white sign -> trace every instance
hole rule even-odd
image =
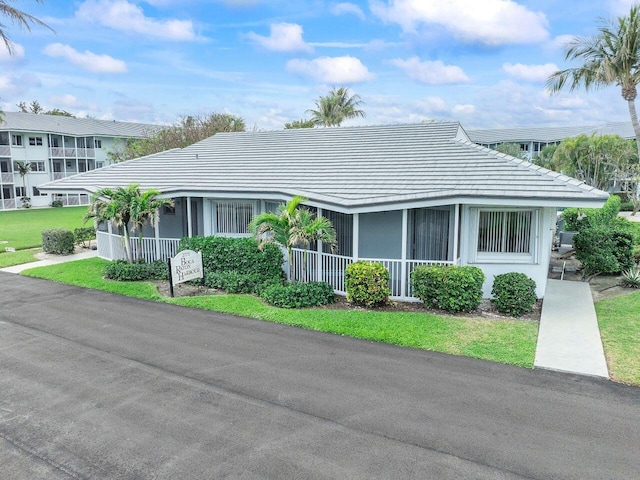
[[[183,250],[170,260],[171,268],[172,286],[190,280],[203,278],[202,253],[189,250]]]

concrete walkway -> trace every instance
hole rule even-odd
[[[547,285],[541,316],[538,339],[535,356],[534,367],[567,372],[609,378],[608,371],[589,284],[584,282],[563,281],[549,279]]]
[[[2,268],[0,268],[0,271],[10,273],[19,273],[26,269],[62,263],[89,258],[96,257],[97,255],[97,250],[88,250],[90,251],[69,255],[62,255],[52,256],[49,258],[39,261]]]

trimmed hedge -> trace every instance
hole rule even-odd
[[[120,281],[168,280],[168,265],[165,261],[158,260],[151,263],[138,262],[134,263],[128,263],[124,260],[115,260],[106,265],[103,271],[103,276],[108,279]]]
[[[535,281],[522,273],[514,272],[502,274],[494,276],[494,281],[492,289],[493,300],[499,312],[516,317],[521,317],[524,313],[532,311],[537,299]]]
[[[51,230],[46,230],[42,231],[42,248],[45,253],[60,254],[68,254],[73,253],[75,246],[75,241],[73,233],[71,231],[62,229],[53,229]]]
[[[358,261],[348,265],[345,270],[345,285],[348,301],[360,305],[370,308],[388,303],[389,296],[391,292],[389,287],[390,275],[387,269],[380,263],[362,261]]]
[[[615,274],[630,268],[635,264],[633,244],[633,236],[628,232],[602,225],[584,228],[574,236],[575,256],[581,263],[586,275],[601,274]]]
[[[78,228],[74,229],[74,241],[76,245],[81,245],[85,248],[88,248],[87,242],[96,238],[96,233],[94,227],[89,227],[85,228]]]
[[[222,272],[205,272],[205,285],[210,288],[219,289],[231,294],[242,293],[255,293],[259,294],[265,285],[278,284],[282,284],[283,280],[279,279],[266,279],[263,275],[255,274],[246,274],[234,271]]]
[[[260,297],[271,305],[282,308],[301,308],[325,305],[335,302],[335,296],[332,286],[325,282],[311,282],[307,283],[285,284],[274,284],[266,287],[260,292]]]
[[[188,249],[202,252],[203,264],[206,273],[239,272],[248,275],[256,274],[261,276],[265,279],[284,279],[284,272],[282,268],[284,261],[283,253],[276,244],[265,244],[262,249],[258,249],[258,243],[252,238],[236,238],[211,236],[207,237],[197,236],[189,238],[182,238],[178,251]]]
[[[413,285],[414,295],[422,300],[428,308],[437,308],[452,313],[473,311],[479,306],[482,299],[482,288],[485,278],[484,274],[480,268],[471,266],[419,266],[410,274]]]

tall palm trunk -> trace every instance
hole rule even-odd
[[[630,116],[635,135],[638,152],[638,160],[640,163],[640,123],[638,120],[637,112],[635,102],[635,95],[626,97]],[[639,189],[640,178],[635,178],[635,186],[631,198],[633,205],[633,210],[631,214],[633,216],[637,213],[640,207]]]

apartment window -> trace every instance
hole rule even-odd
[[[29,145],[32,146],[42,146],[43,144],[43,138],[41,137],[29,137]]]
[[[16,195],[17,198],[24,197],[25,195],[25,188],[23,187],[17,187],[16,185],[15,189]]]
[[[96,169],[103,168],[104,166],[104,162],[102,161],[96,161]]]
[[[12,145],[15,146],[19,146],[19,147],[23,146],[23,139],[22,135],[14,135],[16,134],[12,135]]]
[[[224,234],[250,234],[248,226],[253,217],[254,210],[254,206],[253,202],[247,202],[230,201],[226,202],[216,202],[216,232]]]
[[[102,147],[102,143],[100,139],[95,139],[94,141],[94,145],[96,149],[101,149]]]
[[[6,132],[0,132],[0,145],[9,145],[9,134]]]
[[[504,260],[530,262],[535,260],[535,229],[537,221],[537,210],[477,210],[477,217],[478,230],[476,248],[476,261],[497,261]]]
[[[45,162],[43,161],[34,161],[30,162],[32,172],[45,172]]]
[[[449,260],[449,252],[450,244],[449,240],[451,216],[451,210],[448,208],[444,209],[424,208],[419,209],[413,209],[409,211],[409,242],[410,240],[409,250],[410,258],[418,260],[436,260],[445,261]]]

